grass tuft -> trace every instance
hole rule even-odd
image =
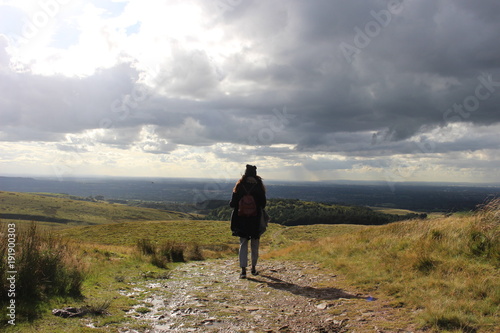
[[[187,244],[168,240],[158,245],[154,244],[150,239],[145,238],[138,241],[136,246],[140,254],[150,257],[150,263],[159,268],[166,269],[169,263],[176,263],[185,262],[188,260],[204,260],[204,258],[201,247],[196,243]]]
[[[102,301],[97,301],[94,303],[89,304],[84,306],[82,309],[86,314],[89,314],[94,316],[98,316],[107,315],[109,314],[108,310],[111,304],[111,300],[104,300]]]
[[[15,229],[15,253],[9,253],[7,242],[1,241],[0,246],[0,258],[8,258],[8,254],[15,256],[15,266],[7,266],[7,260],[2,260],[0,264],[0,306],[0,313],[5,319],[6,304],[14,298],[16,303],[16,317],[21,320],[31,320],[38,316],[42,305],[52,298],[59,297],[72,297],[77,298],[81,296],[81,290],[84,279],[84,267],[74,254],[74,249],[69,242],[55,236],[51,233],[40,231],[34,223],[28,226],[11,223],[2,223],[0,233],[3,237]],[[7,278],[13,269],[15,270],[15,283],[11,285]]]
[[[439,331],[444,331],[466,333],[476,333],[478,330],[465,320],[463,319],[461,315],[452,313],[444,313],[443,311],[439,311],[429,315],[427,315],[426,321],[426,326],[433,328]]]
[[[432,259],[428,257],[421,257],[417,258],[417,261],[414,267],[415,269],[420,272],[424,274],[428,274],[435,269],[437,265],[437,261]]]
[[[156,250],[156,246],[153,244],[151,240],[146,238],[141,238],[143,239],[138,240],[136,245],[140,252],[141,253],[144,255],[151,255],[155,254]]]

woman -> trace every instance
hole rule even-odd
[[[256,166],[246,165],[245,173],[242,177],[236,184],[233,190],[230,206],[233,210],[231,217],[231,228],[233,236],[240,237],[239,260],[241,271],[240,278],[246,278],[246,269],[248,262],[248,244],[250,239],[251,247],[251,262],[252,266],[251,271],[252,275],[257,275],[256,266],[258,261],[260,236],[261,235],[260,222],[261,216],[266,205],[266,198],[265,189],[261,177],[257,176]]]

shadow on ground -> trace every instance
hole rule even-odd
[[[307,286],[301,286],[292,282],[288,282],[276,277],[264,274],[262,274],[255,277],[249,277],[248,280],[259,283],[265,283],[270,287],[275,289],[287,291],[296,295],[323,300],[334,300],[342,298],[351,299],[367,299],[374,300],[373,298],[357,296],[357,295],[350,294],[340,289],[334,288],[318,288]]]

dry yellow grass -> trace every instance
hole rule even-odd
[[[367,227],[348,234],[335,235],[314,241],[298,243],[288,248],[273,252],[269,256],[307,259],[321,262],[327,268],[342,272],[350,281],[368,290],[378,290],[395,297],[408,306],[423,309],[419,318],[423,325],[441,331],[492,332],[499,322],[500,298],[500,239],[500,199],[492,201],[479,212],[474,215],[401,222],[382,226]]]

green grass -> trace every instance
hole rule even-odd
[[[77,298],[65,297],[53,298],[46,302],[40,309],[40,316],[35,321],[17,321],[15,326],[0,326],[0,330],[10,333],[19,332],[46,333],[111,332],[116,332],[125,327],[142,331],[151,328],[126,317],[124,313],[140,303],[136,299],[121,294],[133,291],[133,283],[151,279],[168,279],[170,269],[175,268],[174,263],[167,269],[161,269],[151,264],[132,247],[91,244],[84,244],[80,242],[72,243],[74,255],[84,261],[85,279],[81,288],[83,297]],[[87,309],[90,313],[81,318],[62,318],[52,315],[51,310],[63,308],[67,306]],[[86,327],[85,324],[92,324],[95,328]],[[99,311],[107,314],[99,315]]]
[[[342,235],[347,234],[368,228],[366,226],[358,225],[332,225],[318,224],[316,225],[307,225],[288,227],[281,228],[282,232],[281,233],[285,238],[291,241],[310,241],[329,236],[338,235]]]
[[[90,226],[81,226],[57,231],[57,234],[66,238],[80,241],[106,245],[116,245],[133,246],[145,239],[156,245],[168,242],[174,242],[190,244],[197,244],[206,249],[228,246],[234,249],[239,245],[239,239],[231,235],[229,221],[187,220],[175,220],[171,221],[151,221],[131,222]],[[352,225],[317,225],[286,227],[278,224],[270,223],[266,232],[261,239],[261,247],[282,248],[303,241],[313,240],[327,236],[347,234],[367,228],[366,226]]]
[[[72,223],[63,223],[51,222],[35,221],[31,220],[15,219],[7,219],[1,218],[0,221],[4,223],[8,223],[12,222],[18,224],[16,225],[24,226],[28,226],[35,222],[37,226],[40,230],[51,231],[49,230],[62,229],[71,228],[82,224]]]
[[[0,314],[2,318],[6,318],[7,305],[14,301],[15,309],[15,318],[11,318],[17,321],[32,320],[38,317],[43,310],[45,304],[52,299],[59,297],[81,297],[81,286],[85,277],[78,258],[74,256],[69,243],[37,229],[36,224],[32,224],[28,227],[18,225],[14,223],[1,223],[0,228],[0,237],[5,240],[9,236],[13,241],[8,243],[2,240],[0,244],[0,256],[2,260],[0,264]]]
[[[239,245],[239,239],[231,235],[230,226],[229,221],[187,220],[173,220],[171,221],[146,221],[75,227],[70,229],[58,230],[57,234],[70,239],[75,239],[84,242],[89,242],[101,244],[114,245],[136,246],[137,242],[143,239],[147,239],[156,244],[164,243],[170,241],[182,243],[195,243],[205,247],[213,247],[229,245],[233,247]],[[282,226],[275,224],[269,224],[268,230],[265,235],[271,234],[283,228]],[[269,245],[271,241],[269,237],[263,236],[262,241],[264,246]]]
[[[187,214],[147,208],[133,207],[117,204],[113,204],[101,202],[91,202],[78,200],[74,200],[62,197],[27,193],[7,192],[0,192],[0,208],[2,214],[11,214],[37,216],[42,216],[48,219],[62,220],[64,222],[58,224],[63,226],[68,223],[71,225],[86,224],[101,224],[121,222],[149,220],[160,220],[185,219],[191,216]],[[49,223],[48,226],[55,227],[54,223]],[[30,218],[20,217],[21,220],[27,220]]]

